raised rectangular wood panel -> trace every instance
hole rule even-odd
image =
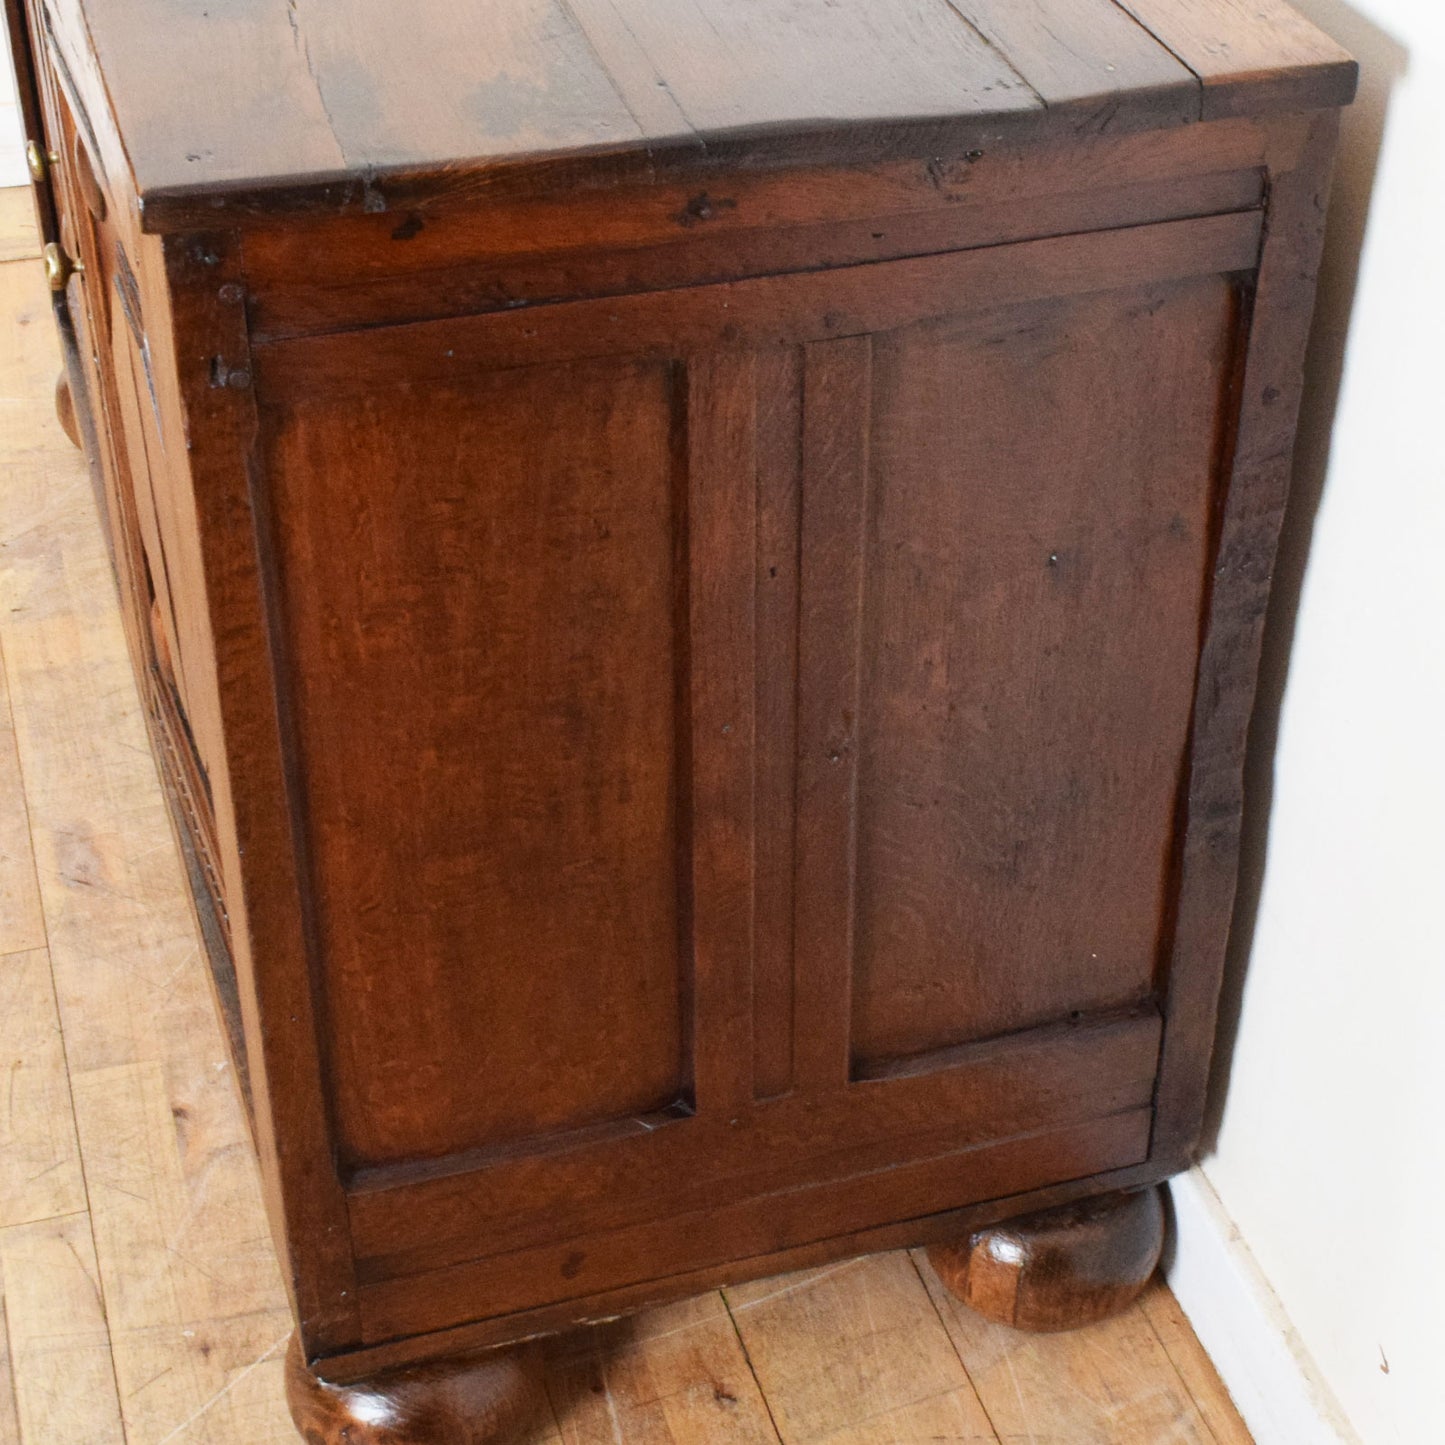
[[[339,1135],[348,1161],[367,1164],[452,1153],[671,1106],[688,1094],[679,876],[687,787],[677,699],[686,655],[677,620],[687,592],[675,569],[686,511],[674,488],[672,447],[677,381],[666,364],[600,364],[503,373],[428,392],[423,410],[408,383],[342,405],[306,402],[265,414],[265,480],[307,848]]]
[[[875,344],[870,506],[862,590],[858,848],[852,1049],[860,1066],[1150,999],[1167,936],[1171,848],[1186,749],[1237,309],[1229,281],[1211,278],[1054,302],[908,329]]]

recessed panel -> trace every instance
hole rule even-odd
[[[502,372],[441,388],[393,387],[343,402],[321,401],[268,412],[266,484],[278,579],[276,605],[292,720],[333,1104],[349,1162],[378,1163],[493,1146],[668,1106],[686,1092],[678,895],[678,733],[681,512],[674,502],[673,381],[668,366],[612,362]]]
[[[1018,307],[875,337],[862,638],[852,1041],[855,1064],[906,1056],[1136,1002],[1150,994],[1167,915],[1175,821],[1199,645],[1234,304],[1226,279],[1207,278]]]

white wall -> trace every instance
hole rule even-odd
[[[1279,577],[1281,606],[1271,617],[1263,719],[1257,733],[1266,763],[1253,769],[1255,859],[1246,869],[1228,1013],[1238,1010],[1237,1044],[1217,1072],[1223,1119],[1203,1170],[1328,1388],[1366,1445],[1423,1445],[1445,1439],[1445,1123],[1445,461],[1445,7],[1428,0],[1294,0],[1362,61],[1362,98],[1346,119],[1315,335],[1296,497]],[[1260,814],[1270,801],[1271,699],[1281,694],[1266,848]]]
[[[29,178],[23,155],[23,128],[16,102],[14,81],[10,58],[8,31],[0,24],[0,62],[3,66],[4,75],[0,75],[0,187],[28,184]]]

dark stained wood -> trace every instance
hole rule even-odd
[[[1160,1182],[1189,1165],[1188,1161],[1152,1159],[1146,1163],[1028,1191],[999,1200],[887,1224],[737,1262],[643,1282],[607,1295],[605,1321],[722,1286],[896,1248],[922,1246],[954,1238],[981,1224],[1118,1189],[1130,1189]],[[426,1360],[438,1360],[540,1334],[569,1332],[574,1325],[592,1326],[599,1322],[597,1309],[582,1313],[573,1300],[500,1320],[484,1321],[397,1339],[326,1358],[327,1377],[337,1381],[358,1381],[377,1371]]]
[[[794,863],[796,812],[794,780],[797,728],[797,696],[800,485],[802,419],[801,348],[783,348],[756,356],[756,544],[754,602],[754,734],[770,743],[756,750],[754,765],[754,862],[752,1010],[752,1084],[758,1098],[780,1097],[793,1087],[795,1039],[808,1028],[807,1004],[794,987],[795,895]]]
[[[646,88],[666,89],[684,125],[704,148],[716,137],[829,124],[870,128],[926,118],[1039,111],[1043,103],[1026,78],[945,0],[916,0],[878,5],[871,0],[838,0],[830,5],[811,0],[791,5],[734,3],[728,0],[577,0],[572,6],[625,99]]]
[[[287,1400],[296,1425],[307,1445],[505,1445],[546,1408],[540,1353],[534,1348],[498,1351],[373,1377],[363,1386],[334,1385],[308,1369],[298,1335],[293,1335],[285,1361]]]
[[[724,344],[760,347],[882,331],[956,313],[966,305],[960,298],[977,297],[999,306],[1068,293],[1072,289],[1104,290],[1169,278],[1252,270],[1258,257],[1261,222],[1258,213],[1246,212],[896,261],[788,276],[765,276],[728,284],[575,302],[397,327],[288,340],[256,348],[257,384],[262,397],[306,387],[313,393],[357,394],[402,371],[414,382],[440,386],[479,368],[500,370],[619,356],[660,358]]]
[[[1358,66],[1350,56],[1284,0],[1116,0],[1199,77],[1203,88],[1201,115],[1204,119],[1259,112],[1279,105],[1302,109],[1329,108],[1348,104],[1354,97]]]
[[[1132,1287],[1158,1230],[1153,1195],[1091,1215],[1083,1200],[1155,1184],[1187,1163],[1201,1114],[1236,859],[1240,765],[1290,449],[1334,118],[1354,68],[1304,23],[1238,0],[519,0],[188,5],[56,0],[12,26],[31,47],[31,110],[59,158],[45,193],[58,243],[85,262],[64,295],[138,672],[253,1117],[263,1183],[300,1330],[294,1397],[316,1440],[368,1438],[341,1385],[772,1272],[999,1227],[1038,1267],[990,1272],[961,1245],[950,1256],[1015,1322],[1064,1324]],[[374,1386],[373,1398],[450,1440],[490,1430],[497,1361]],[[1000,1226],[1016,1214],[1068,1205],[1070,1219]]]
[[[480,1253],[564,1241],[585,1227],[624,1227],[651,1216],[662,1193],[677,1207],[697,1208],[828,1179],[945,1151],[958,1143],[1025,1135],[1053,1125],[1081,1122],[1149,1104],[1161,1034],[1158,1019],[1146,1014],[1058,1025],[1021,1036],[967,1046],[890,1071],[886,1087],[864,1087],[821,1097],[799,1092],[758,1107],[750,1116],[632,1120],[520,1150],[454,1162],[451,1171],[430,1175],[414,1169],[375,1170],[358,1176],[351,1198],[352,1237],[368,1277],[396,1277],[463,1261]],[[800,1033],[811,1027],[810,1013],[802,1013]]]
[[[1288,500],[1295,429],[1303,384],[1303,360],[1313,306],[1338,123],[1335,111],[1319,113],[1297,164],[1272,178],[1269,237],[1259,267],[1249,326],[1249,346],[1236,373],[1236,415],[1228,486],[1210,582],[1211,602],[1199,663],[1180,853],[1178,891],[1165,1003],[1168,1020],[1161,1058],[1155,1147],[1172,1153],[1193,1150],[1201,1127],[1225,951],[1237,879],[1245,750],[1276,547]]]
[[[795,791],[795,985],[811,1014],[795,1041],[795,1079],[809,1094],[846,1085],[850,1064],[848,1043],[856,906],[858,739],[863,566],[870,473],[869,441],[872,407],[871,338],[865,336],[811,343],[804,352],[804,408],[798,664],[799,699]]]
[[[805,0],[800,4],[714,0],[496,0],[466,7],[435,0],[401,10],[380,0],[348,0],[346,6],[279,0],[243,7],[175,7],[157,0],[55,0],[55,29],[67,49],[97,54],[147,230],[205,226],[223,213],[246,222],[277,206],[370,212],[458,197],[671,176],[706,176],[731,166],[874,160],[908,152],[957,157],[1008,133],[1040,134],[1056,123],[1081,133],[1177,124],[1219,114],[1260,114],[1348,100],[1354,71],[1335,48],[1277,3],[1265,14],[1236,0],[1142,0],[1132,11],[1113,0],[1055,0],[1023,7],[1000,0]]]
[[[694,1273],[731,1262],[735,1278],[775,1272],[773,1264],[757,1269],[748,1262],[829,1237],[833,1242],[827,1257],[847,1257],[849,1233],[944,1212],[965,1195],[982,1200],[1042,1187],[1062,1176],[1101,1175],[1140,1162],[1146,1154],[1152,1110],[1144,1108],[1073,1126],[903,1164],[891,1163],[847,1179],[750,1197],[729,1205],[668,1214],[648,1223],[474,1261],[416,1276],[362,1285],[359,1290],[366,1344],[458,1326],[476,1317],[476,1299],[487,1299],[496,1338],[516,1338],[528,1333],[526,1311],[566,1303],[562,1318],[575,1323],[616,1313],[632,1283],[652,1277],[658,1258],[669,1258],[675,1271]]]
[[[386,320],[398,322],[597,294],[649,289],[820,267],[1254,208],[1261,203],[1263,174],[1303,138],[1304,120],[1272,126],[1244,118],[1224,123],[1032,145],[1004,142],[970,158],[729,176],[723,188],[660,184],[526,201],[490,200],[483,209],[439,209],[266,228],[246,235],[243,244],[254,293],[249,300],[253,336],[258,342]]]
[[[956,1298],[989,1319],[1026,1331],[1047,1332],[1079,1328],[1123,1311],[1140,1295],[1156,1270],[1163,1247],[1165,1220],[1159,1188],[1099,1195],[1061,1208],[1022,1216],[971,1232],[963,1241],[931,1245],[927,1257],[943,1284]]]
[[[1131,115],[1144,112],[1155,126],[1179,124],[1198,118],[1198,84],[1194,73],[1116,4],[1082,6],[1071,0],[1036,0],[1026,5],[1010,0],[950,0],[956,10],[1012,64],[1051,112],[1067,112],[1069,126],[1079,135],[1125,127]]]
[[[687,667],[676,624],[678,522],[671,449],[676,380],[668,365],[627,361],[499,373],[427,393],[427,428],[417,432],[413,381],[373,391],[360,406],[308,396],[262,415],[264,474],[277,584],[273,623],[287,640],[286,689],[296,728],[297,797],[316,896],[313,948],[327,1023],[333,1107],[344,1157],[353,1166],[457,1153],[601,1120],[664,1111],[685,1095],[683,1010],[689,982],[677,877],[685,862],[677,671]]]
[[[1236,321],[1234,287],[1215,276],[1032,305],[957,324],[930,324],[894,332],[876,351],[875,521],[865,549],[867,606],[861,669],[870,682],[860,725],[858,928],[851,1030],[856,1057],[871,1063],[1029,1027],[1073,1010],[1088,1013],[1149,998],[1164,934],[1177,797],[1186,755],[1195,667]],[[1031,427],[1029,413],[1047,407],[1049,427]]]
[[[687,810],[692,871],[686,896],[690,910],[692,965],[692,1103],[699,1117],[736,1115],[752,1099],[752,983],[756,938],[756,589],[745,582],[755,571],[758,378],[754,352],[719,352],[686,363],[687,515],[679,529],[690,563],[687,583],[690,746]]]

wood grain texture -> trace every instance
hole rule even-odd
[[[1009,1445],[1054,1439],[1073,1445],[1156,1445],[1163,1440],[1188,1445],[1209,1445],[1218,1440],[1139,1304],[1115,1317],[1070,1334],[1030,1334],[988,1322],[948,1294],[918,1250],[914,1257],[952,1340],[962,1356],[999,1440]],[[1140,1391],[1137,1382],[1147,1376],[1150,1388]]]
[[[666,1109],[684,1094],[678,867],[677,671],[671,438],[672,378],[666,366],[628,363],[504,374],[430,395],[428,441],[411,427],[412,388],[376,391],[360,409],[310,402],[267,419],[267,483],[304,791],[307,850],[326,892],[316,919],[340,1140],[356,1166],[439,1155]],[[536,628],[571,645],[539,653]],[[439,484],[425,493],[412,484],[419,465]],[[363,496],[350,480],[363,465],[374,480]],[[410,958],[413,966],[376,971],[377,961]],[[466,1061],[488,1058],[480,1075]]]
[[[1116,128],[1133,113],[1146,112],[1154,124],[1165,126],[1195,120],[1198,114],[1198,83],[1192,71],[1115,4],[1081,6],[1073,0],[1033,0],[1028,5],[1006,0],[950,0],[954,6],[1012,65],[1051,112],[1062,111],[1077,134]]]
[[[757,722],[756,717],[756,588],[737,583],[755,574],[758,376],[755,354],[730,352],[696,358],[687,365],[686,415],[688,492],[686,522],[690,740],[688,810],[690,819],[694,1106],[701,1115],[723,1114],[733,1119],[753,1094],[752,986],[756,945]]]
[[[54,29],[76,72],[84,52],[95,50],[99,79],[81,76],[106,152],[130,165],[145,228],[205,225],[221,212],[245,222],[279,206],[364,213],[435,199],[673,175],[705,176],[723,165],[776,166],[802,158],[859,161],[895,154],[958,155],[1010,133],[1081,133],[1177,125],[1212,114],[1256,114],[1347,100],[1353,73],[1345,59],[1280,3],[1264,14],[1235,0],[1143,0],[1131,10],[1110,0],[1053,0],[1023,8],[1000,0],[832,0],[660,3],[654,0],[499,0],[473,7],[432,0],[402,12],[377,0],[349,0],[345,6],[271,0],[261,6],[143,9],[114,0],[57,0]],[[429,84],[411,83],[423,63]]]
[[[174,340],[168,368],[172,425],[207,442],[188,456],[205,596],[216,652],[211,668],[223,746],[213,768],[222,878],[226,881],[238,999],[246,1033],[257,1146],[274,1235],[286,1242],[285,1282],[310,1346],[355,1336],[354,1269],[331,1119],[322,1089],[317,1048],[319,1024],[310,974],[308,931],[313,925],[302,895],[304,860],[298,855],[289,790],[295,785],[281,731],[294,725],[278,699],[267,617],[271,550],[264,510],[255,506],[247,460],[258,423],[251,389],[229,384],[233,371],[246,382],[252,366],[242,307],[244,292],[231,237],[201,235],[166,243],[145,271],[169,300]]]
[[[725,1298],[782,1440],[788,1444],[826,1440],[841,1445],[878,1445],[901,1440],[993,1441],[995,1435],[967,1373],[907,1255],[894,1253],[849,1261],[725,1290]],[[819,1374],[831,1379],[832,1389],[818,1389]]]
[[[0,262],[38,257],[40,253],[40,241],[36,228],[35,199],[29,187],[0,187]]]
[[[248,315],[257,341],[382,321],[404,321],[553,301],[823,267],[1259,207],[1263,168],[1304,129],[1301,119],[1274,127],[1250,118],[1193,126],[1029,144],[1016,139],[964,157],[730,174],[702,191],[694,184],[660,182],[528,199],[489,198],[486,206],[328,219],[249,232],[244,238]]]
[[[1177,0],[1178,48],[1112,1],[500,0],[400,14],[373,0],[191,11],[143,56],[116,0],[54,0],[38,52],[59,238],[86,263],[66,290],[112,528],[141,701],[162,755],[219,982],[243,1042],[262,1177],[306,1363],[332,1381],[569,1326],[711,1286],[979,1226],[1167,1176],[1190,1146],[1207,1059],[1238,834],[1229,831],[1283,470],[1327,125],[1273,107],[1333,102],[1345,71],[1297,28],[1272,39],[1231,0]],[[247,1158],[191,1144],[209,1042],[163,1062],[143,1034],[140,977],[102,977],[110,1027],[75,1041],[73,1087],[102,1277],[134,1264],[110,1320],[128,1430],[173,1435],[221,1399],[245,1416],[280,1363],[255,1236],[209,1219],[196,1173],[235,1167],[228,1195],[254,1185]],[[21,567],[5,580],[0,645],[30,699],[15,719],[22,782],[40,798],[40,897],[67,1031],[92,946],[170,886],[95,825],[85,766],[33,765],[78,664],[99,649],[25,530],[42,467],[0,509]],[[214,1228],[245,1305],[201,1361],[155,1342],[215,1308],[182,1247],[196,1219]],[[227,85],[275,69],[265,138],[206,157]],[[165,80],[221,33],[247,53],[206,92]],[[933,1396],[908,1389],[878,1415],[921,1430]],[[1178,51],[1219,40],[1239,55],[1207,75]],[[297,106],[295,170],[279,122]]]
[[[448,1268],[361,1285],[359,1292],[367,1344],[468,1326],[479,1344],[496,1343],[620,1311],[657,1276],[658,1260],[665,1259],[678,1284],[693,1277],[716,1280],[762,1276],[787,1262],[786,1254],[816,1244],[825,1260],[870,1248],[869,1237],[906,1221],[915,1239],[925,1230],[928,1216],[942,1216],[961,1199],[989,1200],[1042,1188],[1060,1178],[1080,1179],[1130,1167],[1146,1158],[1150,1110],[1138,1108],[1097,1121],[868,1171],[767,1195],[743,1198],[720,1208],[702,1208],[500,1256],[484,1257]],[[478,1301],[486,1301],[487,1318],[478,1321]]]
[[[866,335],[810,344],[804,349],[804,419],[798,639],[799,697],[795,794],[798,813],[795,861],[795,979],[812,1015],[795,1043],[796,1077],[809,1092],[838,1089],[849,1077],[848,1035],[853,1009],[851,973],[855,944],[857,844],[858,726],[863,678],[859,653],[863,613],[864,557],[868,524],[872,403],[872,338]]]
[[[1203,88],[1202,119],[1258,112],[1283,100],[1300,109],[1333,107],[1349,104],[1357,82],[1357,64],[1332,40],[1284,0],[1116,0],[1199,77]]]
[[[1236,213],[1053,238],[794,275],[765,275],[717,285],[573,301],[547,306],[286,340],[254,348],[256,384],[262,401],[284,398],[303,386],[315,394],[356,395],[403,374],[414,383],[446,384],[467,373],[621,356],[637,359],[669,358],[717,347],[837,340],[974,310],[1172,279],[1252,270],[1258,256],[1262,220],[1256,212]]]
[[[44,947],[44,927],[15,736],[3,664],[3,648],[0,648],[0,956]]]
[[[721,1296],[714,1292],[640,1316],[590,1328],[557,1338],[547,1346],[547,1389],[563,1445],[680,1445],[706,1445],[719,1439],[744,1445],[774,1445],[777,1440],[769,1409]]]
[[[77,1214],[0,1230],[0,1287],[3,1291],[10,1372],[22,1445],[56,1441],[85,1441],[89,1445],[125,1445],[99,1277],[87,1215]]]
[[[976,1061],[946,1052],[998,1033],[1022,1056],[1031,1026],[1098,1024],[1121,1008],[1146,1027],[1160,909],[1158,879],[1137,914],[1126,979],[1022,1008],[877,1051],[850,1042],[853,767],[860,721],[938,767],[937,754],[874,706],[922,631],[959,625],[903,598],[860,652],[869,551],[867,490],[914,447],[911,417],[953,413],[930,367],[879,374],[857,329],[961,336],[984,377],[994,344],[1022,332],[1025,360],[1058,350],[1049,388],[1062,407],[1065,375],[1102,378],[1072,396],[1080,424],[1147,433],[1110,412],[1144,349],[1151,380],[1137,406],[1179,414],[1178,428],[1124,456],[1119,503],[1143,530],[1096,566],[1105,588],[1135,585],[1138,558],[1158,554],[1157,637],[1137,643],[1188,663],[1196,632],[1219,389],[1232,323],[1227,275],[1254,263],[1260,218],[1243,213],[910,261],[281,342],[255,349],[262,443],[253,484],[270,581],[269,624],[283,682],[279,713],[297,727],[293,772],[328,1037],[322,1064],[341,1122],[345,1164],[400,1192],[378,1213],[356,1188],[348,1217],[386,1252],[358,1254],[367,1336],[465,1325],[467,1312],[526,1313],[529,1270],[537,1310],[600,1310],[664,1254],[689,1274],[738,1256],[884,1224],[884,1207],[922,1217],[982,1199],[1008,1167],[1033,1186],[1049,1150],[1105,1170],[1138,1164],[1134,1094],[1065,1129],[1062,1107],[1024,1123],[992,1093],[986,1134],[929,1139],[921,1121],[905,1152],[877,1130],[891,1108],[961,1126],[953,1074]],[[757,607],[757,516],[760,377],[800,388],[798,419],[767,435],[800,499],[794,1007],[806,1010],[791,1066],[809,1089],[788,1109],[747,1114],[751,959],[755,946]],[[1133,671],[1121,693],[1139,707],[1108,735],[1127,740],[1150,718],[1150,761],[1123,770],[1152,789],[1157,871],[1162,871],[1189,691],[1169,672],[1157,692]],[[432,1227],[404,1192],[436,1174],[466,1212],[468,1191],[490,1202],[491,1228]],[[1058,472],[1061,456],[1013,450],[984,435],[1009,471]],[[706,1206],[728,1222],[730,1245],[679,1222]],[[1181,485],[1144,506],[1139,487],[1167,463]],[[1036,434],[997,392],[998,434]],[[412,391],[435,369],[427,428],[418,429]],[[1073,296],[1049,333],[1028,305]],[[886,868],[861,883],[872,904],[894,886]],[[789,1157],[789,1140],[824,1139],[826,1156]],[[870,1085],[828,1103],[858,1063]],[[1103,474],[1070,472],[1074,506]],[[931,513],[899,526],[944,542]],[[937,1055],[905,1074],[885,1067],[897,1055]],[[765,361],[803,343],[796,373]],[[984,507],[981,472],[956,481]],[[1116,644],[1094,671],[1126,671]],[[1066,731],[1080,705],[1065,700],[1055,716]],[[1100,637],[1131,636],[1109,612]],[[1013,1133],[1053,1124],[1048,1143]],[[536,649],[536,629],[569,647]],[[829,853],[815,879],[808,850]],[[1158,362],[1188,357],[1187,376]]]
[[[4,1109],[0,1119],[0,1228],[84,1210],[86,1198],[48,952],[43,949],[0,956],[0,1057],[5,1067]]]
[[[20,1426],[15,1394],[7,1329],[0,1328],[0,1445],[21,1445]],[[3,1271],[0,1271],[0,1319],[3,1319],[4,1299]]]
[[[1042,104],[1025,79],[944,0],[873,4],[863,0],[785,5],[721,0],[689,0],[673,5],[659,0],[586,0],[574,9],[590,28],[592,13],[614,9],[622,21],[624,41],[611,26],[600,27],[603,62],[644,84],[650,71],[654,88],[665,88],[704,145],[716,136],[783,128],[816,129],[820,122],[871,126],[895,120],[1040,110]],[[633,65],[630,46],[640,53]]]
[[[1162,1278],[1156,1278],[1141,1296],[1136,1308],[1149,1322],[1180,1381],[1196,1407],[1216,1445],[1252,1445],[1252,1439],[1213,1363],[1194,1334],[1176,1299]]]
[[[1075,1329],[1122,1312],[1138,1298],[1156,1270],[1164,1243],[1165,1217],[1159,1189],[1105,1194],[1055,1210],[1018,1217],[976,1230],[957,1242],[936,1244],[928,1250],[929,1263],[950,1292],[972,1309],[989,1319],[1032,1333]]]
[[[415,1170],[377,1171],[361,1178],[350,1199],[353,1236],[368,1273],[381,1276],[460,1262],[478,1254],[478,1241],[497,1251],[565,1241],[585,1229],[631,1225],[651,1217],[662,1194],[678,1209],[700,1209],[891,1164],[992,1135],[1018,1136],[1059,1124],[1086,1121],[1148,1104],[1157,1057],[1160,1022],[1147,1014],[1082,1025],[1069,1024],[923,1061],[912,1077],[900,1072],[883,1087],[869,1087],[820,1098],[799,1094],[772,1099],[747,1115],[652,1120],[576,1138],[562,1157],[547,1147],[482,1159],[475,1170],[447,1170],[432,1177]]]
[[[1173,943],[1168,965],[1166,1006],[1170,1015],[1161,1056],[1155,1148],[1180,1155],[1193,1149],[1201,1124],[1222,966],[1237,878],[1239,830],[1243,807],[1243,765],[1273,564],[1290,486],[1294,435],[1338,123],[1338,112],[1326,111],[1312,118],[1308,140],[1295,165],[1273,176],[1269,226],[1253,297],[1248,348],[1238,378],[1238,415],[1231,443],[1230,474],[1212,571],[1210,616],[1199,660]]]
[[[801,505],[802,353],[795,347],[757,357],[754,589],[755,676],[754,721],[757,736],[776,740],[772,746],[755,749],[754,788],[755,837],[753,974],[751,982],[752,1084],[758,1098],[781,1096],[793,1083],[796,1038],[807,1028],[806,1003],[795,990],[795,854],[798,619],[800,564],[798,544]]]
[[[203,1132],[208,1121],[183,1095],[174,1104],[161,1063],[151,1061],[77,1073],[72,1077],[98,1258],[106,1281],[106,1310],[129,1438],[160,1440],[200,1407],[254,1431],[258,1444],[287,1440],[278,1400],[282,1358],[290,1327],[272,1251],[260,1230],[249,1160],[238,1146],[234,1104],[222,1117],[235,1141],[221,1147]]]
[[[1128,1005],[1149,997],[1167,925],[1176,802],[1187,746],[1209,545],[1237,314],[1232,285],[1218,277],[985,313],[973,320],[894,331],[876,353],[875,520],[865,551],[868,610],[860,664],[870,683],[860,724],[858,923],[851,1047],[865,1064],[1025,1028],[1062,1015]],[[1034,428],[1028,416],[1043,405],[1051,424]]]

